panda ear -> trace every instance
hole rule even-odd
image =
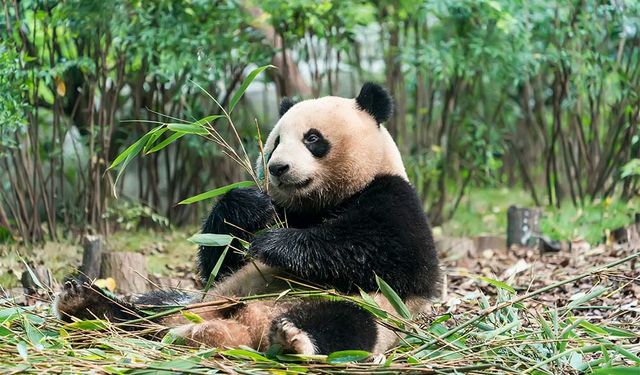
[[[291,98],[287,97],[283,97],[280,103],[279,112],[280,117],[282,117],[290,108],[296,104],[296,102]]]
[[[379,124],[388,120],[393,112],[393,102],[391,97],[385,88],[377,84],[368,82],[364,84],[359,94],[355,100],[359,109],[365,111],[371,115],[376,121]]]

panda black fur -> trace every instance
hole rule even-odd
[[[407,303],[414,313],[420,311],[426,299],[435,296],[439,279],[438,264],[430,229],[419,199],[407,179],[397,147],[382,124],[392,113],[392,100],[383,88],[374,84],[365,84],[356,100],[328,97],[296,103],[285,98],[280,106],[281,119],[268,137],[265,146],[269,194],[255,188],[235,189],[223,196],[213,208],[202,228],[202,233],[227,233],[250,242],[249,252],[263,269],[259,271],[240,254],[228,252],[221,267],[221,279],[212,290],[211,295],[238,296],[266,292],[269,287],[278,289],[276,276],[286,275],[349,293],[357,293],[359,289],[374,295],[377,290],[376,275],[385,280]],[[251,304],[233,315],[213,318],[206,323],[181,326],[176,332],[195,341],[197,337],[212,345],[258,345],[265,334],[270,344],[279,344],[287,351],[308,354],[328,353],[336,350],[357,349],[382,352],[398,340],[391,331],[376,325],[369,313],[352,303],[315,300],[288,304]],[[85,317],[87,312],[79,311],[78,296],[83,294],[74,286],[70,297],[68,282],[56,305],[63,318],[70,316]],[[200,278],[206,282],[224,247],[201,247],[198,254]],[[108,310],[123,310],[117,300],[90,311],[125,321],[130,315]],[[172,300],[185,300],[183,295],[158,292],[143,297],[142,302],[167,303]],[[286,218],[287,228],[266,229],[276,222],[276,218]],[[238,340],[212,339],[222,329]],[[378,303],[384,308],[391,309],[389,302],[376,295]],[[135,305],[125,305],[127,311],[135,312]],[[262,169],[264,161],[258,160],[258,168]]]

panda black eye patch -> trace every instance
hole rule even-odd
[[[314,129],[310,129],[304,134],[303,138],[303,142],[307,148],[312,154],[315,158],[321,158],[325,156],[329,151],[331,146],[328,140],[326,140],[318,130]]]

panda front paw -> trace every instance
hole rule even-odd
[[[214,217],[231,224],[230,231],[235,232],[235,227],[240,227],[244,231],[253,232],[264,228],[273,221],[276,211],[269,196],[258,188],[252,187],[250,188],[239,188],[231,190],[224,195],[214,207],[212,213]],[[245,233],[241,231],[238,233]]]
[[[271,229],[258,234],[251,243],[249,249],[249,254],[270,265],[276,265],[278,264],[273,264],[277,259],[283,245],[282,240],[286,241],[286,229]]]

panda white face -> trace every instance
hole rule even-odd
[[[407,177],[396,145],[384,127],[379,125],[372,115],[359,107],[356,100],[337,97],[324,97],[297,103],[285,112],[265,142],[265,153],[267,157],[265,174],[268,179],[269,193],[276,203],[291,209],[318,209],[339,203],[365,187],[377,174],[391,174]],[[258,165],[261,169],[264,161],[260,158]]]

